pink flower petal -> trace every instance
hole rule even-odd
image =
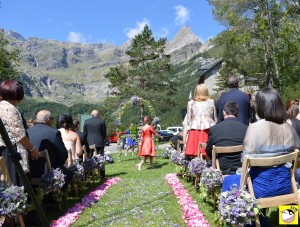
[[[181,208],[184,214],[181,218],[186,221],[188,227],[209,227],[209,225],[208,221],[204,219],[204,217],[203,213],[199,211],[198,204],[191,199],[193,198],[190,197],[188,192],[181,183],[179,179],[176,174],[167,174],[164,179],[167,179],[168,183],[172,188],[174,193],[178,199],[178,202],[181,206]]]
[[[94,203],[99,200],[102,195],[104,195],[109,187],[117,183],[122,179],[118,178],[111,178],[106,180],[103,184],[98,187],[93,191],[86,195],[80,202],[76,204],[71,208],[62,216],[59,219],[55,220],[51,223],[51,227],[67,227],[69,226],[77,220],[80,216],[84,209],[90,206]]]

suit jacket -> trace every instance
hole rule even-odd
[[[97,117],[92,117],[92,118],[85,120],[83,130],[84,134],[88,135],[87,136],[87,140],[89,145],[91,145],[95,144],[97,148],[98,147],[104,147],[105,145],[106,129],[106,125],[104,120]]]
[[[68,154],[63,142],[60,131],[45,124],[41,123],[37,123],[37,124],[27,130],[30,138],[31,143],[40,151],[47,149],[48,151],[51,164],[52,168],[61,168],[65,163],[68,157]],[[38,159],[36,160],[30,160],[30,167],[31,177],[40,177],[44,172],[44,167],[45,163],[44,159]]]
[[[247,125],[243,124],[233,117],[229,117],[225,119],[225,120],[210,128],[206,149],[206,152],[209,157],[212,158],[212,145],[221,146],[230,146],[243,145],[243,141],[247,130]],[[223,175],[226,174],[231,174],[236,172],[237,168],[242,167],[241,158],[241,153],[225,154],[219,154],[218,157],[221,170]]]
[[[223,108],[225,104],[229,101],[233,101],[237,103],[238,105],[238,120],[242,123],[246,125],[249,125],[250,111],[250,100],[249,95],[241,91],[236,88],[232,88],[230,91],[225,93],[221,95],[219,103],[219,117],[220,121],[223,121],[224,119],[223,112]]]

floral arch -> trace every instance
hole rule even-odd
[[[125,110],[131,106],[132,105],[137,106],[135,105],[140,105],[141,107],[141,111],[143,111],[142,109],[145,107],[147,107],[150,113],[151,118],[154,119],[156,116],[155,111],[150,102],[150,101],[147,100],[139,97],[137,96],[132,96],[131,99],[124,103],[120,109],[117,115],[117,117],[115,121],[115,124],[118,128],[121,124],[121,120]]]

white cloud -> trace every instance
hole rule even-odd
[[[178,25],[184,25],[189,19],[189,14],[190,16],[188,9],[185,7],[181,5],[178,5],[174,7],[176,12],[175,13],[176,17],[175,18],[175,23]]]
[[[77,43],[85,43],[86,41],[85,37],[80,33],[78,32],[69,32],[67,40],[70,42]]]
[[[145,17],[142,22],[136,22],[136,27],[134,28],[125,28],[124,31],[129,39],[135,38],[133,37],[135,36],[141,32],[146,24],[150,27],[150,23],[149,22]]]

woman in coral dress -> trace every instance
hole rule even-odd
[[[142,166],[145,163],[148,158],[150,159],[150,165],[152,169],[153,167],[153,157],[157,156],[156,155],[156,152],[155,145],[154,141],[152,137],[153,135],[156,136],[161,137],[155,130],[153,126],[151,124],[151,119],[149,116],[145,116],[147,117],[144,117],[145,126],[143,126],[141,133],[141,142],[139,151],[138,155],[143,157],[142,161],[138,164],[137,163],[137,167],[140,171]]]

